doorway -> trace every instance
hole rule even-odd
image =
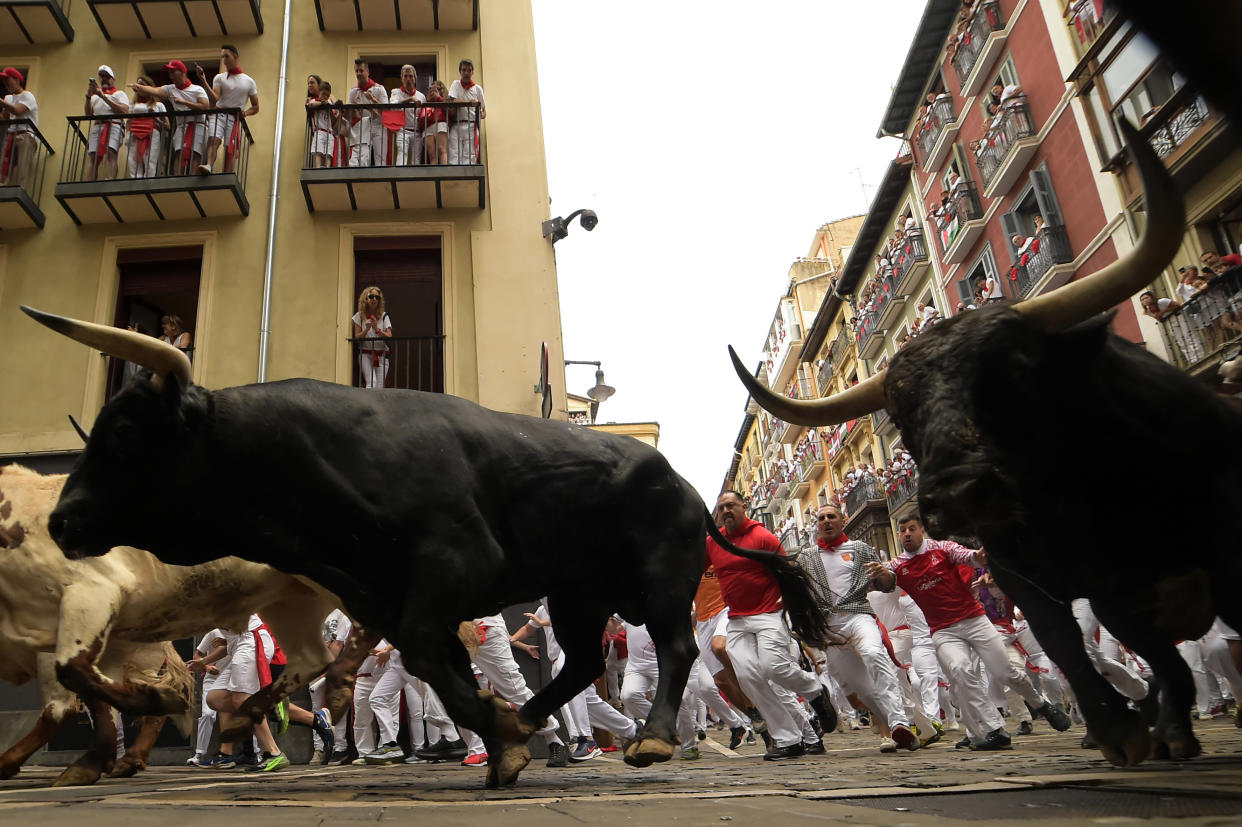
[[[444,389],[444,356],[442,254],[439,236],[396,236],[392,237],[355,237],[355,274],[354,297],[359,296],[364,288],[374,286],[382,291],[392,331],[382,368],[383,387],[409,389],[441,393]],[[363,386],[365,377],[360,366],[363,342],[353,341],[353,385]]]

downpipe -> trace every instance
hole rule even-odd
[[[271,181],[262,294],[257,382],[262,383],[267,382],[267,371],[269,356],[270,319],[276,223],[279,200],[279,186],[283,144],[283,130],[287,85],[288,53],[290,37],[291,5],[292,0],[284,0],[280,63],[274,135],[274,152]]]

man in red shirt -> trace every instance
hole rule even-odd
[[[765,760],[781,760],[823,751],[822,742],[794,716],[769,683],[774,683],[809,700],[826,728],[835,727],[836,713],[816,677],[800,668],[791,651],[792,641],[791,633],[782,616],[783,601],[776,579],[763,563],[738,556],[722,548],[709,537],[706,541],[707,562],[714,566],[721,591],[729,611],[727,650],[742,689],[752,700],[765,720],[773,747],[764,755]],[[717,506],[722,516],[722,532],[729,541],[744,548],[766,550],[784,555],[779,540],[761,524],[747,517],[741,494],[727,490],[719,498]]]
[[[899,520],[898,530],[903,553],[888,563],[868,563],[868,573],[885,590],[900,585],[925,613],[941,665],[956,691],[973,750],[1009,749],[1011,740],[979,674],[971,668],[971,652],[978,656],[991,680],[1005,682],[1058,731],[1070,728],[1069,716],[1037,691],[1028,676],[1008,660],[1001,638],[958,570],[958,566],[986,567],[985,553],[968,549],[951,541],[928,540],[918,514]]]

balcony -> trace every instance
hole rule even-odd
[[[262,34],[264,30],[259,0],[86,0],[106,40],[159,40],[175,38],[213,38]]]
[[[1065,20],[1070,32],[1070,39],[1074,46],[1076,57],[1080,60],[1085,57],[1102,35],[1117,19],[1116,9],[1112,0],[1108,0],[1101,4],[1093,0],[1070,0],[1064,10]],[[1102,12],[1096,9],[1102,4]]]
[[[832,377],[847,356],[849,349],[853,344],[853,338],[847,325],[843,324],[829,349],[822,365],[818,370],[817,387],[818,394],[821,398],[827,396]]]
[[[1039,292],[1038,287],[1050,278],[1055,267],[1072,262],[1074,257],[1070,246],[1066,229],[1062,226],[1048,226],[1041,229],[1028,250],[1022,253],[1018,261],[1009,272],[1018,298],[1025,298],[1033,292]]]
[[[420,110],[449,120],[447,163],[425,163],[418,133],[404,128],[406,109],[412,108],[403,103],[374,105],[344,104],[332,108],[331,114],[308,108],[301,183],[309,212],[415,209],[483,209],[485,205],[485,170],[481,156],[481,129],[476,127],[454,135],[456,114],[473,105],[462,102],[426,103]],[[360,129],[348,123],[360,113],[380,110],[385,144],[381,151],[383,164],[349,166],[349,136],[339,131]],[[412,154],[402,158],[399,141],[411,137]]]
[[[72,42],[76,34],[68,19],[69,0],[0,0],[0,19],[6,23],[0,29],[0,46],[18,46],[50,44]]]
[[[479,0],[314,0],[320,31],[421,32],[456,30],[477,30],[479,21]]]
[[[1234,268],[1212,280],[1206,289],[1163,318],[1159,323],[1168,351],[1173,354],[1177,365],[1183,369],[1195,373],[1217,364],[1220,353],[1226,345],[1237,341],[1242,334],[1242,268]]]
[[[774,428],[772,432],[772,439],[773,443],[788,444],[792,443],[795,426],[777,418],[774,422]]]
[[[985,227],[985,217],[977,191],[972,183],[961,181],[955,187],[949,205],[950,209],[947,223],[938,227],[944,263],[948,264],[959,263],[965,259],[982,233]]]
[[[859,358],[871,360],[876,357],[882,348],[883,338],[879,331],[875,312],[870,310],[862,313],[856,318],[856,338]]]
[[[393,337],[383,340],[385,347],[382,352],[374,350],[377,340],[373,338],[349,339],[353,353],[354,375],[354,387],[366,387],[369,379],[381,387],[443,393],[444,383],[444,335],[427,337]]]
[[[929,173],[938,168],[958,135],[960,124],[954,111],[952,97],[943,93],[932,102],[930,111],[918,125],[918,135],[916,139],[924,173]]]
[[[1004,105],[997,121],[989,129],[983,140],[983,149],[976,158],[985,197],[992,198],[1007,191],[1021,173],[1034,154],[1038,146],[1037,133],[1029,107],[1024,96],[1016,96]]]
[[[881,408],[872,414],[873,431],[878,435],[883,435],[895,429],[895,425],[887,409]]]
[[[868,476],[864,481],[858,484],[845,496],[844,505],[848,516],[847,531],[856,518],[860,516],[868,505],[886,506],[885,493],[878,479],[873,476]]]
[[[55,197],[76,224],[103,224],[194,219],[249,215],[249,205],[245,192],[248,163],[253,139],[244,119],[239,118],[234,140],[221,147],[217,163],[231,171],[198,174],[193,159],[198,153],[187,154],[180,151],[185,141],[168,140],[172,134],[187,132],[195,143],[217,117],[238,116],[239,108],[196,112],[183,110],[161,113],[156,119],[147,114],[68,117],[67,137]],[[124,129],[126,134],[118,149],[116,177],[103,178],[103,172],[92,174],[90,133],[97,123],[101,129]]]
[[[28,229],[42,229],[46,217],[39,205],[39,197],[42,190],[47,157],[55,153],[29,118],[17,118],[5,122],[10,130],[8,134],[14,141],[13,152],[0,168],[0,232]]]
[[[952,61],[962,97],[967,98],[978,94],[986,83],[988,70],[1003,50],[1008,34],[998,0],[985,0],[977,4],[970,20],[966,36],[959,46]]]
[[[797,474],[797,479],[808,484],[823,471],[825,464],[824,450],[821,440],[817,437],[810,440],[806,450],[798,461]]]
[[[891,516],[894,520],[898,520],[917,511],[918,475],[917,469],[913,469],[908,475],[900,477],[895,481],[889,483],[887,493],[887,506]]]
[[[908,294],[912,285],[926,272],[929,263],[925,241],[921,232],[906,234],[893,256],[893,264],[895,272],[895,290],[900,295]]]

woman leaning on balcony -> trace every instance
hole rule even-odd
[[[153,178],[158,172],[164,134],[169,128],[168,119],[164,117],[130,118],[127,124],[127,164],[130,178]],[[136,91],[135,100],[130,110],[132,114],[161,113],[166,111],[164,104],[145,92]],[[143,86],[153,86],[151,79],[140,75],[137,83]]]

